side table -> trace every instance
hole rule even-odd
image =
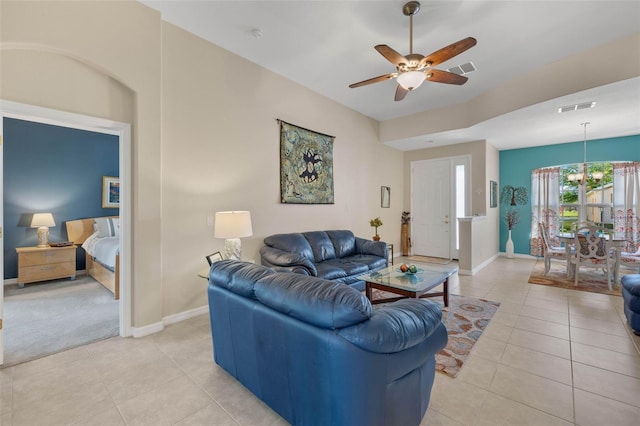
[[[388,250],[390,254],[390,261],[391,265],[394,265],[394,246],[392,243],[388,243],[387,246]]]
[[[29,283],[68,277],[75,280],[76,274],[76,245],[62,247],[47,247],[43,248],[33,247],[19,247],[15,249],[18,254],[18,275],[17,280],[19,288],[24,287],[24,284]]]

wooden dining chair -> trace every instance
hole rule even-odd
[[[623,267],[635,270],[636,273],[640,273],[640,246],[637,251],[633,253],[621,251],[620,256],[620,262],[619,267]]]
[[[612,235],[610,231],[593,225],[588,225],[576,229],[575,234],[575,250],[572,256],[571,261],[575,269],[575,285],[578,286],[580,267],[598,268],[602,268],[606,275],[609,290],[612,291],[611,278],[615,264],[611,245]]]
[[[566,251],[565,247],[552,244],[549,234],[548,226],[543,222],[539,222],[539,231],[542,236],[544,261],[545,269],[545,275],[550,271],[551,260],[558,260],[562,261],[566,263],[567,259]]]

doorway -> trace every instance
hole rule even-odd
[[[120,336],[131,336],[131,205],[131,133],[130,124],[117,122],[109,120],[13,102],[3,101],[0,104],[0,141],[2,141],[2,122],[5,117],[90,131],[98,133],[103,133],[118,136],[119,145],[121,243],[120,248],[120,279],[119,330]],[[0,288],[0,366],[4,360],[3,352],[4,338],[1,325],[3,317],[4,284]],[[0,142],[0,222],[3,217],[3,198],[2,163],[3,148]],[[4,241],[0,232],[0,239],[2,246],[0,253],[0,273],[4,278]]]
[[[450,259],[458,259],[459,242],[457,217],[468,215],[470,195],[470,157],[465,155],[460,157],[417,161],[411,163],[411,197],[412,223],[411,230],[412,254],[416,255]]]

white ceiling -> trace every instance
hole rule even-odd
[[[640,25],[640,1],[569,1],[475,0],[421,1],[421,11],[414,17],[414,52],[425,55],[470,35],[479,41],[476,46],[437,67],[442,70],[471,61],[478,67],[464,86],[458,86],[426,82],[400,102],[394,102],[395,81],[387,81],[354,89],[347,88],[351,83],[395,71],[395,67],[373,49],[375,44],[386,44],[403,54],[409,54],[409,19],[400,12],[406,0],[348,1],[286,1],[142,0],[144,4],[160,11],[163,19],[367,116],[382,121],[466,102],[542,66],[638,32]],[[402,150],[408,150],[485,139],[500,150],[583,140],[582,121],[591,121],[586,131],[589,139],[640,134],[640,76],[632,79],[566,96],[518,110],[465,129],[395,141],[387,144]],[[595,101],[596,108],[561,114],[556,113],[558,106]],[[608,64],[599,64],[606,73]]]

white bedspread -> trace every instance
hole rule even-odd
[[[96,260],[102,264],[113,270],[115,269],[115,263],[116,255],[119,250],[119,237],[111,237],[99,238],[97,233],[93,233],[82,245],[82,248],[91,256]]]

